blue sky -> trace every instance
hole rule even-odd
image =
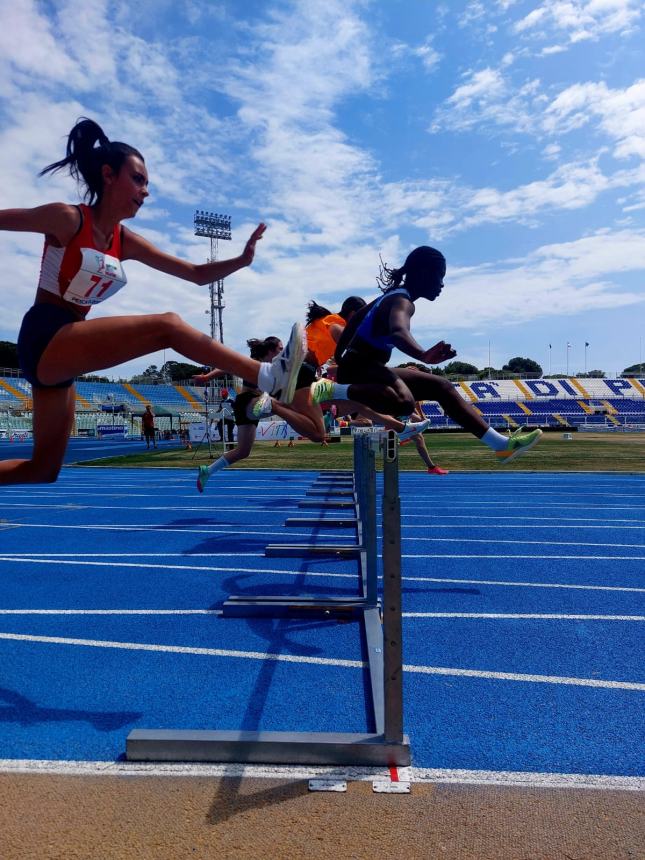
[[[17,207],[78,198],[72,180],[60,176],[37,179],[38,169],[63,155],[66,134],[81,114],[98,120],[110,138],[124,140],[143,151],[151,179],[151,198],[130,226],[172,254],[200,261],[208,255],[208,244],[192,235],[195,208],[231,214],[234,240],[220,243],[220,256],[236,256],[256,222],[269,224],[254,265],[225,281],[224,341],[243,351],[247,337],[284,336],[312,298],[335,310],[346,295],[375,296],[379,257],[396,266],[418,244],[434,244],[448,257],[446,287],[436,303],[419,302],[412,326],[424,346],[446,338],[467,362],[499,367],[516,354],[531,357],[553,373],[598,368],[613,374],[645,357],[645,115],[644,12],[640,0],[499,0],[438,3],[419,0],[293,0],[256,2],[171,0],[45,2],[0,0],[0,207]],[[209,331],[207,290],[128,263],[128,288],[92,313],[117,314],[175,310],[200,329]],[[15,340],[21,317],[33,300],[43,242],[38,236],[0,233],[2,309],[0,339]],[[130,375],[165,359],[159,353],[114,369],[110,376]]]

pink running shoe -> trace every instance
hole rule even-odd
[[[427,470],[428,474],[445,475],[449,473],[449,470],[446,470],[437,465]]]

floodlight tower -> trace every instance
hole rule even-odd
[[[231,240],[231,216],[198,210],[194,214],[194,231],[196,236],[210,238],[210,262],[216,262],[218,255],[218,240]],[[225,305],[223,293],[224,289],[223,280],[209,283],[210,305],[210,329],[211,337],[223,343],[223,309]],[[219,333],[219,339],[215,334]]]

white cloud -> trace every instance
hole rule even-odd
[[[431,72],[435,70],[441,60],[442,56],[433,46],[433,36],[428,36],[422,44],[415,47],[405,42],[395,41],[388,47],[388,53],[390,57],[393,57],[401,61],[411,56],[420,59],[422,64],[426,71]]]
[[[589,123],[594,116],[600,119],[600,127],[615,144],[614,154],[618,159],[634,155],[641,158],[645,157],[645,79],[640,79],[624,89],[610,89],[605,82],[576,84],[562,91],[545,110],[543,126],[550,133],[564,133],[581,127]]]
[[[475,330],[492,325],[499,327],[521,324],[547,317],[573,316],[581,312],[639,305],[645,303],[645,293],[627,290],[616,285],[615,280],[621,273],[642,271],[645,267],[645,230],[603,231],[571,242],[541,246],[523,260],[512,259],[489,265],[453,269],[449,258],[445,287],[439,300],[433,303],[419,302],[414,319],[414,331],[420,342],[431,342],[437,331]]]
[[[569,40],[570,44],[587,40],[598,40],[601,36],[613,33],[622,33],[634,27],[642,17],[642,5],[640,0],[548,0],[515,23],[514,30],[520,34],[531,34],[543,39],[564,34]]]
[[[521,86],[516,86],[498,70],[488,67],[479,71],[469,73],[464,83],[459,86],[437,110],[429,131],[436,132],[447,129],[459,131],[469,130],[477,126],[490,124],[510,128],[517,132],[528,132],[535,128],[537,115],[546,97],[540,93],[540,79],[527,80]]]

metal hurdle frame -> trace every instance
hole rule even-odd
[[[373,733],[133,729],[126,740],[126,759],[130,761],[203,762],[372,766],[406,766],[410,764],[410,743],[403,730],[400,502],[398,487],[398,440],[394,432],[363,434],[354,436],[354,472],[334,471],[321,473],[301,508],[351,509],[354,517],[289,518],[285,526],[309,525],[356,528],[356,544],[268,544],[266,555],[292,557],[327,555],[358,558],[360,595],[354,598],[328,598],[316,596],[230,596],[223,606],[223,616],[250,617],[353,619],[362,622],[367,649],[371,694]],[[379,450],[383,453],[382,543],[383,547],[383,619],[378,601],[375,453]]]

